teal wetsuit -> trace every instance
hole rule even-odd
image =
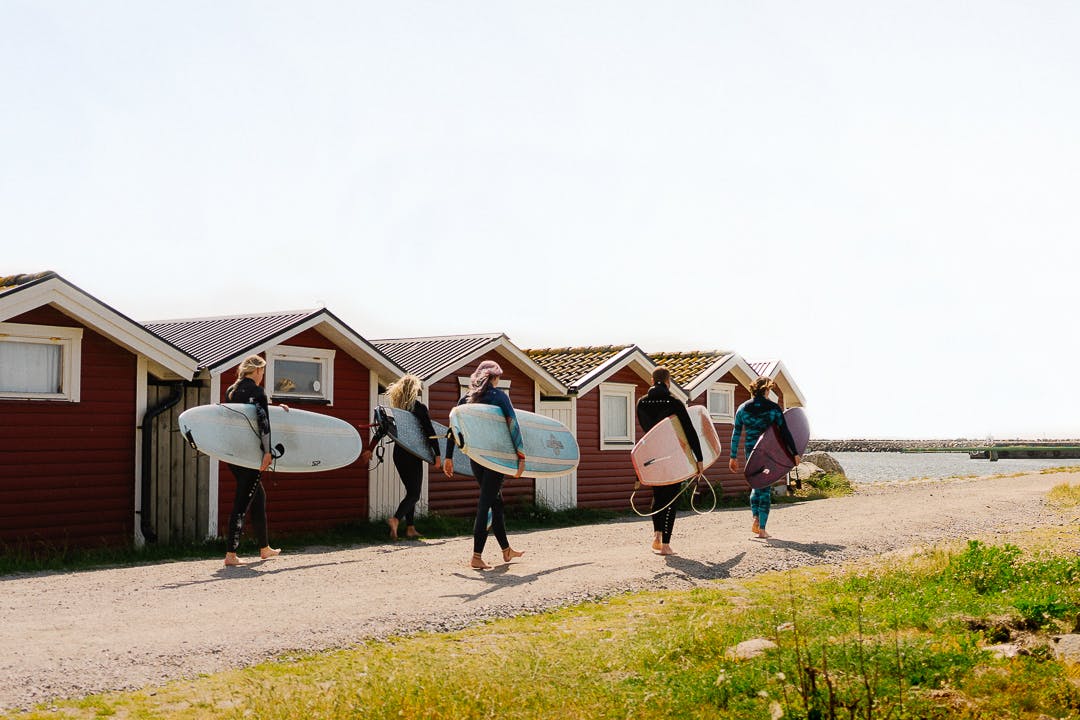
[[[781,439],[792,455],[796,454],[794,441],[784,420],[783,411],[778,404],[762,396],[757,396],[739,406],[735,416],[730,455],[733,459],[737,457],[740,437],[745,432],[744,456],[748,457],[761,434],[772,425],[777,425]],[[771,487],[752,490],[750,496],[751,511],[762,531],[765,529],[771,505]]]

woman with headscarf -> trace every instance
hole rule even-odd
[[[494,533],[501,550],[504,561],[508,562],[525,554],[512,549],[506,535],[504,521],[504,505],[501,491],[505,476],[470,460],[472,469],[480,488],[476,517],[474,523],[474,545],[469,567],[479,570],[491,569],[481,558],[488,534],[487,512],[491,511],[490,531]],[[501,367],[496,361],[486,360],[481,362],[470,378],[470,388],[457,404],[478,403],[494,405],[500,408],[505,416],[509,433],[517,453],[518,467],[515,478],[520,477],[525,470],[525,456],[523,440],[515,412],[507,394],[497,387],[498,378],[504,373]],[[446,456],[443,463],[444,473],[449,477],[453,476],[453,461],[454,443],[451,437],[446,444]]]

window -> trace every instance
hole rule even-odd
[[[626,450],[633,446],[635,439],[635,385],[604,383],[599,386],[601,450]]]
[[[725,422],[730,423],[734,422],[734,406],[735,384],[719,383],[712,386],[708,391],[708,409],[713,422]]]
[[[80,398],[81,354],[82,328],[25,325],[12,323],[0,323],[0,398],[47,400],[78,402]]]
[[[459,388],[459,398],[465,396],[469,389],[471,382],[471,377],[458,376]],[[511,385],[511,380],[499,379],[496,386],[508,394],[509,394]]]
[[[265,383],[273,399],[283,401],[304,400],[329,404],[333,403],[333,362],[336,351],[324,349],[280,346],[273,350],[267,351],[267,362],[268,366]]]

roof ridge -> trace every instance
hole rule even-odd
[[[206,322],[226,320],[237,320],[257,318],[297,316],[310,316],[323,311],[330,312],[324,307],[316,308],[260,312],[256,313],[235,314],[212,316],[151,320],[139,321],[144,325],[155,325],[171,323],[183,323]]]

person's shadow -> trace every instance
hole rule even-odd
[[[282,567],[265,570],[261,568],[271,560],[248,560],[244,565],[224,567],[219,567],[212,577],[204,579],[170,583],[159,586],[158,589],[165,590],[173,590],[193,586],[224,581],[231,581],[248,579],[302,570],[360,562],[359,560],[349,560],[345,561],[316,563],[298,566]]]
[[[710,562],[704,562],[677,555],[665,556],[665,561],[670,571],[658,573],[656,577],[661,578],[667,576],[680,576],[703,580],[725,579],[731,577],[731,570],[741,562],[745,555],[745,551],[737,554],[726,561],[714,563]]]
[[[526,575],[509,574],[510,562],[485,571],[476,571],[472,574],[456,572],[452,575],[467,580],[476,580],[488,583],[488,587],[476,593],[459,593],[440,596],[448,598],[460,598],[468,602],[472,602],[486,595],[502,589],[518,586],[534,582],[541,577],[565,570],[591,565],[593,563],[577,563],[550,568]]]
[[[806,543],[780,539],[773,537],[765,539],[755,539],[755,542],[780,549],[788,550],[815,557],[825,557],[831,553],[843,551],[847,546],[829,543]]]

